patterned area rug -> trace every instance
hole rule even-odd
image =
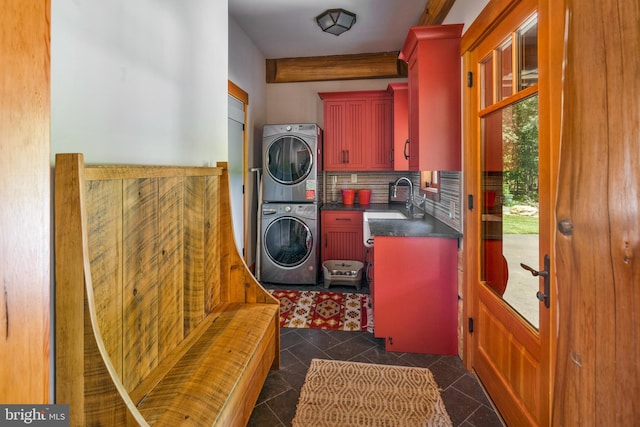
[[[313,359],[302,387],[295,416],[292,422],[293,427],[377,426],[394,427],[452,426],[451,420],[447,412],[432,374],[427,368],[421,368],[327,360]]]
[[[365,294],[329,292],[319,291],[305,291],[271,290],[272,295],[280,301],[280,327],[297,328],[307,328],[352,331],[366,331],[369,318],[368,314],[369,308],[369,296]]]

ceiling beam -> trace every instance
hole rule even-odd
[[[425,6],[424,10],[420,17],[419,24],[420,26],[431,25],[441,25],[456,0],[427,0]]]
[[[337,80],[388,78],[401,78],[407,76],[407,68],[405,63],[397,59],[398,51],[392,52],[346,55],[270,59],[266,59],[266,83],[282,83]],[[438,25],[442,23],[456,0],[427,0],[423,11],[420,16],[418,25]]]
[[[266,83],[283,83],[317,81],[386,78],[398,78],[407,76],[406,64],[398,59],[398,51],[391,52],[345,55],[270,59],[266,59]]]

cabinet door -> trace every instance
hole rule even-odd
[[[369,127],[370,135],[367,139],[367,152],[368,154],[366,170],[388,171],[393,170],[392,155],[393,130],[392,127],[392,98],[383,92],[381,96],[377,98],[372,98],[370,102],[370,125]]]
[[[459,50],[460,44],[461,23],[441,26],[412,27],[400,56],[407,59],[408,67],[410,123],[410,153],[409,166],[410,170],[461,170],[461,93],[460,70],[461,63]]]
[[[392,158],[393,170],[400,171],[405,171],[409,170],[409,165],[407,157],[405,157],[405,150],[408,150],[409,130],[409,110],[408,83],[403,82],[389,84],[388,90],[392,95],[392,147],[393,153]]]
[[[321,216],[322,240],[321,258],[323,262],[327,260],[351,260],[364,262],[364,253],[362,211],[322,211]]]
[[[367,101],[363,99],[349,99],[345,100],[328,100],[324,102],[324,171],[351,170],[362,170],[365,166],[365,155],[364,144],[367,138],[366,127],[369,123],[367,115]]]
[[[455,239],[445,239],[426,237],[393,237],[377,236],[375,240],[374,262],[375,268],[375,288],[374,307],[375,336],[385,338],[387,351],[439,354],[457,354],[457,243]]]
[[[420,94],[419,89],[419,81],[420,77],[416,59],[412,58],[408,64],[408,77],[409,81],[408,85],[409,131],[409,135],[408,154],[409,152],[408,167],[410,171],[420,171],[420,159],[419,155],[420,129],[419,98]]]

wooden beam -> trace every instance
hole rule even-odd
[[[431,25],[438,25],[442,23],[446,17],[449,12],[455,1],[456,0],[427,0],[424,10],[420,18],[419,24],[420,26]]]
[[[277,83],[360,79],[392,78],[407,77],[406,63],[397,59],[399,52],[384,52],[363,54],[309,57],[266,59],[266,83]],[[423,12],[420,16],[419,25],[438,25],[442,23],[456,0],[427,0]]]
[[[362,79],[389,78],[407,77],[406,63],[398,60],[398,51],[391,52],[329,56],[271,59],[266,59],[266,83],[304,82],[315,81]]]

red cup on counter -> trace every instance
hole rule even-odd
[[[351,205],[354,204],[355,196],[355,190],[351,189],[342,189],[342,203],[347,205]]]
[[[363,205],[367,205],[370,204],[371,193],[371,189],[359,189],[358,192],[358,198],[359,204]]]

